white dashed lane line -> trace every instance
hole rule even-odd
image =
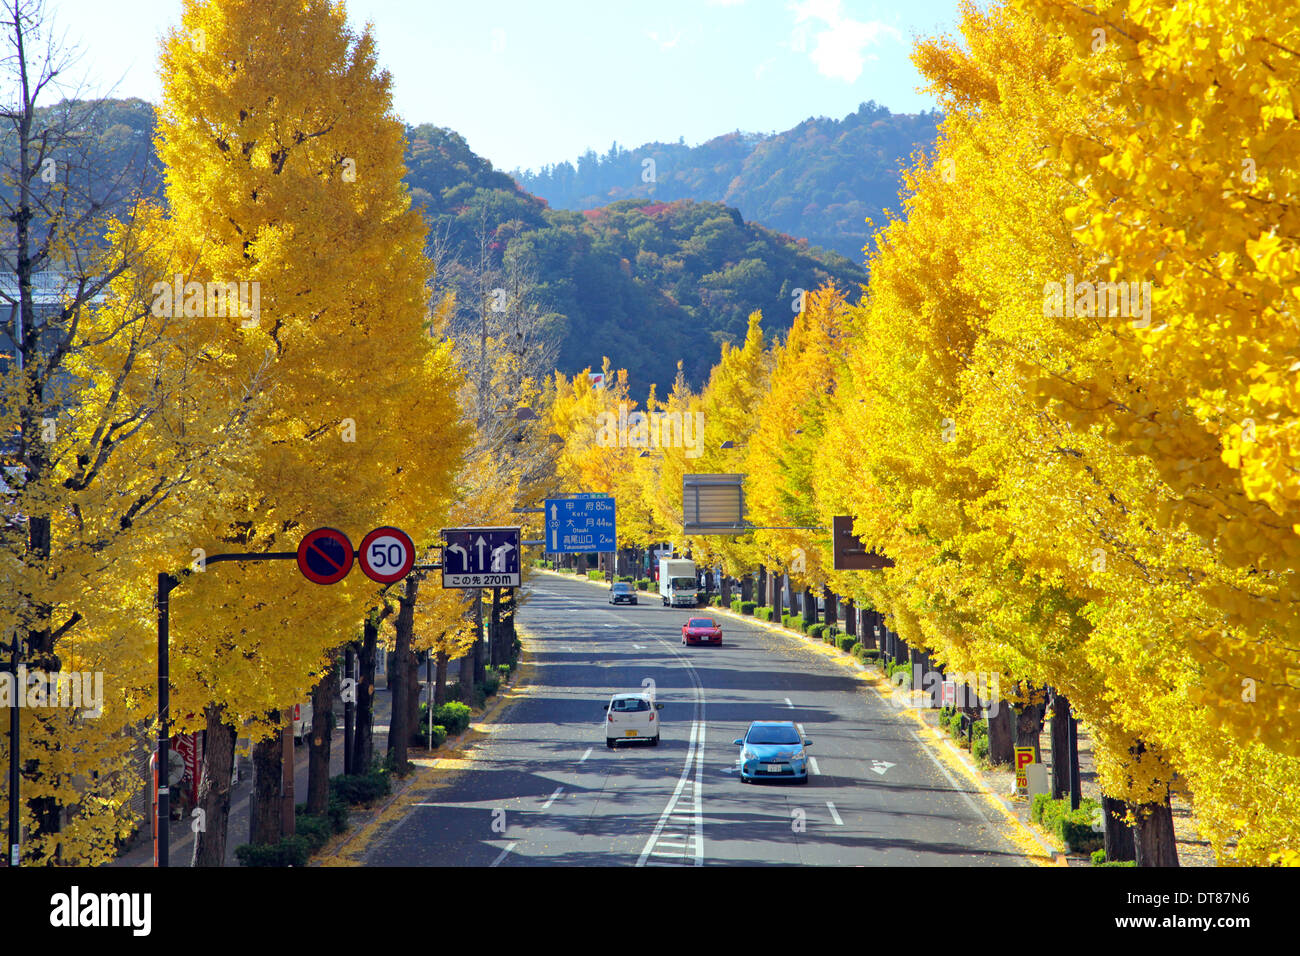
[[[813,774],[820,775],[821,773],[816,758],[809,756],[807,759],[810,769]]]
[[[563,793],[563,787],[557,787],[553,794],[550,797],[543,805],[542,809],[544,810],[549,808],[554,801]]]
[[[595,747],[589,747],[580,759],[579,762],[583,762],[590,757]]]
[[[843,825],[843,822],[833,803],[828,801],[826,804],[833,820],[836,825]]]
[[[516,842],[512,842],[507,845],[490,865],[490,867],[496,867],[508,856],[517,844]]]
[[[786,697],[788,698],[784,698],[786,704],[789,709],[794,709],[794,706],[790,698]]]

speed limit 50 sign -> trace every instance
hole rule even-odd
[[[411,538],[404,532],[397,528],[385,526],[374,529],[364,537],[358,550],[358,557],[363,573],[377,582],[388,584],[401,580],[409,574],[415,562],[415,548]]]

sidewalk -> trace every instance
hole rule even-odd
[[[227,837],[226,866],[238,866],[234,852],[236,847],[250,841],[249,799],[252,779],[250,758],[236,754],[239,780],[232,791]],[[374,753],[381,758],[386,751],[392,699],[387,687],[385,674],[380,670],[376,675],[376,690],[374,704]],[[170,866],[187,868],[192,860],[194,835],[189,820],[172,820],[170,830]],[[110,866],[152,867],[153,863],[152,829],[146,820],[133,842]],[[294,744],[294,798],[296,803],[305,803],[308,786],[309,750],[306,744]],[[331,740],[330,777],[344,773],[343,734],[343,706],[340,702],[335,705],[335,727]],[[460,660],[448,662],[447,686],[459,679]],[[423,698],[425,685],[421,668],[421,693]]]

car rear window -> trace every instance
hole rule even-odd
[[[750,744],[767,745],[800,744],[800,738],[793,727],[781,726],[767,726],[751,728],[746,738],[746,742]]]
[[[690,619],[687,626],[698,628],[709,628],[715,626],[714,621],[710,619]]]
[[[619,712],[640,712],[650,710],[649,702],[642,698],[622,698],[613,700],[613,710]]]

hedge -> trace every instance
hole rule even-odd
[[[598,570],[588,570],[586,573],[589,580],[601,582],[605,581],[605,572]]]
[[[836,639],[838,648],[841,652],[852,653],[854,647],[858,642],[856,637],[847,635],[831,635]]]
[[[821,639],[825,634],[827,629],[827,625],[823,623],[816,623],[811,626],[808,631],[809,635],[815,638]]]
[[[648,591],[651,583],[649,579],[642,578],[635,581],[635,586],[637,590],[644,591]]]
[[[391,783],[388,771],[380,769],[363,774],[339,775],[330,779],[330,792],[349,805],[369,804],[391,792]]]
[[[753,601],[740,601],[740,613],[747,615],[754,615],[755,610],[758,606],[757,602]]]
[[[295,835],[282,838],[278,844],[269,845],[255,844],[244,844],[235,848],[235,854],[240,866],[251,867],[301,867],[307,864],[310,853],[310,843],[306,836]]]
[[[1103,834],[1093,830],[1092,825],[1100,810],[1099,803],[1090,799],[1082,799],[1078,810],[1071,810],[1069,798],[1052,800],[1049,794],[1036,794],[1031,809],[1031,818],[1057,837],[1072,853],[1090,853],[1104,846]]]
[[[755,607],[755,616],[761,620],[769,622],[772,620],[773,612],[773,608],[769,607]]]

